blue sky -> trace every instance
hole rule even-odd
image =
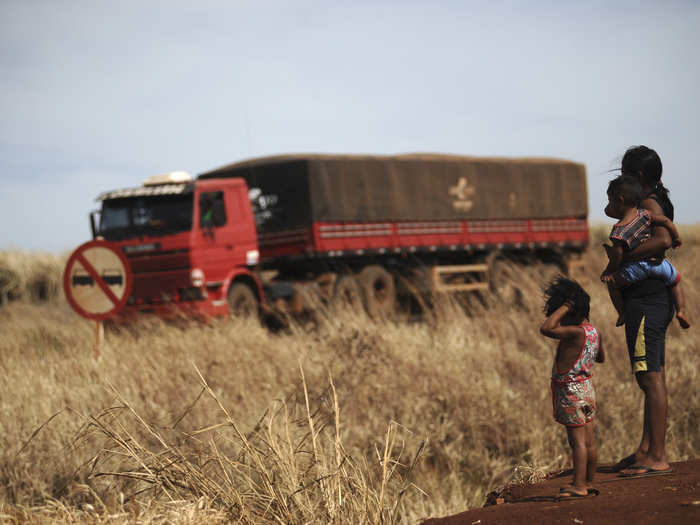
[[[140,184],[148,175],[182,169],[196,173],[251,156],[293,152],[386,153],[429,151],[474,155],[563,157],[585,163],[588,169],[590,217],[602,221],[606,185],[627,146],[640,143],[656,148],[664,163],[664,182],[670,189],[678,223],[700,223],[700,178],[696,175],[700,142],[700,2],[681,2],[353,1],[240,2],[236,1],[78,1],[0,0],[0,188],[2,193],[0,249],[67,251],[89,239],[88,215],[101,191]]]

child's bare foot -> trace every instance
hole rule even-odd
[[[678,311],[676,315],[676,317],[680,325],[683,329],[687,329],[691,326],[689,321],[685,315],[683,311]]]
[[[624,315],[619,315],[615,325],[616,327],[623,326],[625,323],[624,319]]]

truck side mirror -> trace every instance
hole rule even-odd
[[[93,241],[97,238],[98,234],[98,221],[96,220],[96,216],[100,214],[100,210],[94,210],[89,213],[90,220],[90,224],[92,236]]]

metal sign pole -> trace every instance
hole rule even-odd
[[[95,338],[95,345],[94,349],[95,355],[95,359],[98,360],[101,358],[101,348],[104,341],[104,328],[103,321],[97,319],[96,323]]]
[[[82,244],[71,254],[64,269],[63,284],[65,295],[71,307],[80,315],[95,322],[94,348],[93,348],[95,360],[100,360],[104,343],[104,320],[115,317],[124,307],[130,294],[133,281],[128,260],[119,248],[103,240],[95,240]]]

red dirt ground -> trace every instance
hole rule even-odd
[[[629,479],[612,472],[609,467],[599,467],[595,487],[599,491],[598,495],[580,499],[557,501],[556,497],[560,488],[571,481],[571,471],[562,473],[540,483],[532,485],[507,487],[500,496],[506,501],[501,504],[471,510],[449,517],[428,519],[422,525],[492,525],[501,524],[514,525],[583,524],[587,525],[632,523],[636,525],[662,524],[677,525],[700,525],[700,459],[687,462],[673,463],[673,474]]]

